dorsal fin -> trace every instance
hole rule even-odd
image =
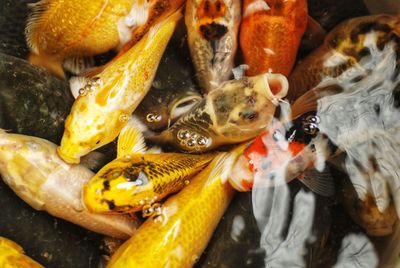
[[[142,153],[146,152],[146,145],[144,137],[142,131],[144,131],[143,125],[137,118],[131,117],[126,126],[122,130],[118,138],[117,153],[117,159],[131,153]]]

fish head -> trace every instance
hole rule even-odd
[[[284,75],[276,74],[270,74],[266,74],[244,78],[240,80],[223,84],[220,90],[211,92],[209,96],[213,99],[212,103],[215,116],[215,129],[225,138],[229,139],[233,142],[238,142],[247,140],[256,136],[270,124],[274,115],[279,100],[286,95],[288,88],[288,82]]]
[[[99,213],[132,212],[141,210],[143,205],[151,203],[157,198],[153,192],[153,187],[145,171],[145,164],[139,155],[127,155],[122,158],[116,159],[105,166],[84,186],[83,195],[84,204],[89,211]]]
[[[81,157],[96,149],[113,141],[118,135],[120,131],[127,122],[130,116],[120,110],[106,110],[106,107],[87,107],[87,103],[78,97],[73,106],[70,113],[65,122],[65,128],[61,143],[57,150],[58,155],[66,162],[72,164],[78,164]]]
[[[57,145],[42,139],[34,137],[16,134],[9,134],[0,129],[0,174],[3,179],[14,191],[20,197],[29,204],[36,209],[42,209],[44,204],[41,187],[56,170],[61,167],[64,163],[57,155],[55,151]]]

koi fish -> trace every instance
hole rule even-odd
[[[126,124],[130,116],[149,90],[161,57],[181,15],[180,10],[172,15],[166,20],[157,25],[131,49],[103,71],[97,77],[90,79],[84,87],[79,90],[80,95],[75,101],[70,113],[65,122],[65,129],[61,144],[57,151],[61,158],[70,163],[79,163],[80,157],[114,140]]]
[[[94,174],[87,168],[81,165],[71,165],[64,162],[57,156],[56,149],[56,145],[48,141],[34,137],[15,134],[9,134],[0,129],[0,174],[3,179],[17,195],[32,207],[37,210],[43,210],[54,216],[74,223],[92,231],[118,238],[125,239],[131,236],[137,227],[138,222],[129,217],[125,217],[121,215],[101,215],[89,213],[84,207],[81,199],[83,186]]]
[[[384,14],[386,15],[377,15],[354,18],[343,22],[330,31],[325,38],[324,44],[310,54],[297,65],[289,77],[290,90],[287,97],[291,101],[297,101],[300,96],[304,96],[306,92],[310,94],[318,94],[320,89],[310,90],[314,88],[320,88],[324,90],[325,85],[329,85],[341,83],[341,81],[350,82],[349,76],[345,77],[340,76],[353,69],[358,70],[365,69],[368,59],[374,51],[374,47],[381,49],[391,42],[399,44],[400,30],[400,16]],[[367,75],[367,73],[354,77],[354,83],[361,79]],[[306,99],[312,99],[312,95],[307,95]]]
[[[103,53],[118,46],[121,41],[118,26],[119,21],[130,12],[132,4],[132,0],[113,0],[109,1],[97,0],[86,2],[74,0],[69,1],[55,0],[42,0],[31,5],[32,11],[26,27],[26,39],[32,53],[29,59],[31,63],[45,67],[59,77],[64,77],[64,72],[62,68],[62,63],[72,71],[76,73],[80,72],[81,66],[90,65],[90,59],[85,57]]]
[[[286,1],[278,0],[244,0],[244,13],[240,28],[240,45],[243,53],[244,61],[249,67],[245,75],[253,76],[267,72],[279,73],[288,76],[294,64],[302,36],[304,34],[307,24],[307,0],[290,0]]]
[[[192,267],[205,248],[224,212],[233,197],[234,191],[226,180],[234,160],[243,150],[244,146],[240,146],[228,154],[221,153],[181,191],[167,200],[162,206],[160,215],[146,220],[135,235],[123,244],[112,257],[107,267],[111,268],[124,267]]]
[[[106,165],[84,186],[83,196],[84,202],[89,211],[98,213],[111,212],[121,212],[128,213],[143,210],[143,216],[148,216],[153,213],[155,208],[160,205],[156,202],[170,194],[178,191],[191,182],[191,178],[202,169],[214,158],[215,154],[208,154],[196,155],[173,153],[163,153],[157,154],[145,153],[145,149],[144,138],[137,129],[137,125],[132,119],[122,131],[118,139],[118,154],[116,159]]]
[[[16,243],[4,237],[0,237],[0,267],[8,267],[31,268],[41,268],[44,267],[24,254],[24,251],[22,247]]]
[[[190,111],[173,124],[171,127],[157,135],[148,138],[150,141],[163,144],[170,144],[182,151],[199,153],[209,151],[222,145],[239,143],[253,138],[263,131],[267,125],[271,122],[278,100],[285,96],[288,88],[286,79],[283,75],[275,74],[265,74],[253,77],[246,77],[239,80],[233,80],[223,83],[220,88],[211,92]]]
[[[309,188],[315,192],[324,196],[329,196],[333,194],[333,185],[330,173],[326,170],[320,172],[314,169],[317,164],[319,154],[323,154],[333,156],[338,150],[326,137],[322,137],[319,133],[318,124],[320,119],[315,114],[307,113],[286,124],[279,122],[275,123],[253,141],[239,158],[234,167],[230,178],[230,182],[236,190],[243,191],[250,191],[256,182],[258,187],[269,187],[285,183],[297,178]],[[257,182],[255,178],[259,178]]]
[[[188,0],[186,6],[185,17],[185,21],[187,28],[189,46],[193,63],[197,72],[197,78],[201,87],[205,92],[209,92],[219,87],[221,83],[229,79],[232,74],[234,59],[237,48],[237,38],[240,20],[240,10],[241,4],[239,0]]]

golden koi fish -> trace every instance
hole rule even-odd
[[[240,19],[240,10],[241,4],[239,0],[188,0],[186,6],[185,19],[188,35],[188,42],[191,54],[192,60],[197,72],[197,76],[200,86],[206,93],[219,87],[221,83],[229,79],[232,74],[232,70],[237,47],[237,42]]]
[[[0,236],[0,267],[10,268],[14,267],[23,268],[42,268],[43,266],[38,263],[25,255],[22,247],[14,242],[6,238]]]
[[[129,117],[149,90],[161,57],[181,15],[180,10],[172,15],[166,20],[157,25],[137,44],[96,77],[90,80],[84,87],[80,89],[80,93],[73,106],[70,115],[66,118],[65,129],[61,144],[57,151],[62,158],[69,163],[79,163],[80,157],[114,140],[128,121]]]
[[[61,66],[66,59],[100,54],[117,47],[120,43],[120,36],[118,28],[118,24],[121,19],[128,14],[134,1],[132,0],[97,0],[87,1],[71,0],[67,1],[61,0],[42,0],[32,5],[32,13],[28,21],[26,29],[26,37],[28,45],[33,53],[30,58],[30,62],[45,67],[60,77],[65,76]],[[82,63],[79,59],[75,67]]]
[[[137,227],[137,222],[131,218],[120,215],[101,215],[89,213],[84,207],[82,201],[82,190],[84,185],[94,174],[87,168],[81,165],[71,165],[66,163],[59,158],[56,152],[56,145],[48,141],[38,138],[15,134],[9,134],[0,129],[0,174],[3,179],[17,195],[36,210],[43,210],[56,217],[66,220],[90,230],[107,235],[123,239],[130,237]]]
[[[154,203],[168,195],[181,189],[190,182],[191,177],[203,168],[214,158],[214,154],[193,155],[174,153],[162,153],[158,154],[144,153],[138,153],[136,148],[140,148],[144,141],[140,133],[136,130],[137,126],[131,120],[126,129],[124,128],[119,137],[118,144],[118,158],[105,166],[94,176],[84,188],[83,196],[85,204],[89,211],[96,212],[132,212],[143,210],[143,215],[147,216],[153,212]]]
[[[149,218],[140,228],[136,234],[122,245],[112,257],[107,267],[111,268],[126,267],[191,267],[201,255],[225,210],[233,197],[234,191],[227,181],[227,175],[230,171],[232,162],[245,147],[241,146],[228,154],[220,153],[207,168],[197,175],[190,184],[174,196],[168,199],[161,209],[161,214],[154,218]]]
[[[150,140],[160,143],[168,143],[183,151],[190,152],[203,152],[211,150],[222,145],[239,143],[255,137],[268,126],[271,121],[275,111],[278,99],[285,97],[288,87],[287,80],[283,75],[277,74],[264,74],[253,77],[246,77],[239,80],[233,80],[225,82],[220,88],[212,91],[190,111],[173,124],[170,128],[153,137],[149,137]]]

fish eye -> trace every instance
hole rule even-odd
[[[239,116],[244,120],[246,121],[250,121],[255,120],[258,116],[258,112],[252,111],[247,111],[243,112],[239,112]]]

